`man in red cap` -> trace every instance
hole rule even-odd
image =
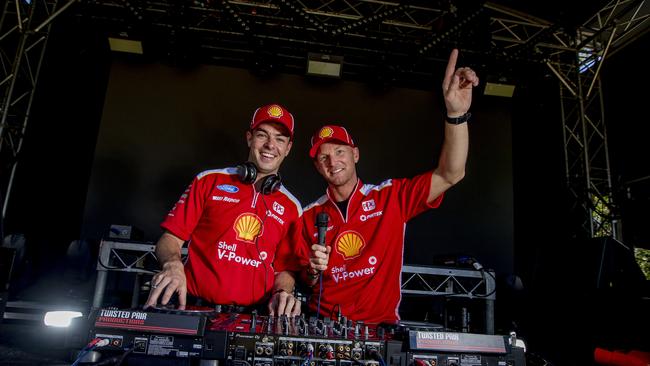
[[[300,239],[302,210],[299,201],[282,185],[278,172],[282,162],[291,150],[294,130],[294,117],[284,108],[276,103],[258,108],[255,112],[246,136],[249,153],[247,161],[235,167],[205,171],[198,174],[168,214],[161,226],[165,231],[157,243],[155,251],[163,270],[152,277],[150,295],[144,307],[168,304],[173,294],[178,294],[178,309],[185,309],[189,297],[202,305],[234,305],[239,312],[266,299],[273,288],[276,271],[291,269],[289,243]],[[271,300],[278,314],[297,315],[301,309],[291,294],[294,289],[278,284]],[[181,262],[181,247],[188,241],[188,257],[186,263]]]
[[[303,262],[307,262],[306,274],[308,283],[314,287],[310,302],[310,310],[319,311],[322,316],[332,317],[339,313],[349,319],[374,323],[399,321],[398,309],[401,297],[400,288],[405,226],[410,219],[427,209],[439,207],[443,193],[464,178],[468,149],[468,121],[473,87],[478,86],[478,76],[469,68],[456,68],[458,50],[452,50],[443,82],[443,90],[446,109],[445,137],[437,168],[410,179],[389,179],[377,185],[363,184],[357,176],[356,167],[360,153],[348,130],[341,126],[331,125],[324,126],[312,137],[310,155],[317,170],[328,183],[326,194],[303,209],[303,234],[308,243],[316,243],[318,235],[316,226],[319,214],[326,213],[329,218],[326,229],[326,246],[315,244],[301,254]],[[316,285],[321,275],[322,284]]]

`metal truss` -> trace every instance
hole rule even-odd
[[[0,143],[0,196],[2,200],[2,218],[5,218],[6,211],[20,153],[23,145],[24,137],[49,34],[52,20],[76,0],[71,0],[57,11],[57,0],[15,0],[5,1],[0,16]]]
[[[491,12],[490,23],[493,46],[500,51],[506,59],[544,62],[560,82],[561,117],[564,133],[565,169],[567,186],[575,198],[575,207],[581,211],[582,229],[591,237],[610,236],[621,239],[617,219],[617,207],[613,201],[611,176],[605,124],[603,99],[599,75],[605,59],[648,30],[650,11],[645,1],[618,0],[609,2],[574,32],[563,28],[558,25],[491,3],[484,4]]]
[[[309,52],[343,56],[342,78],[430,89],[439,78],[434,65],[443,65],[452,46],[460,49],[469,62],[489,64],[492,71],[533,63],[548,67],[559,79],[562,96],[568,183],[575,191],[578,204],[584,208],[590,235],[615,234],[612,223],[611,183],[598,75],[604,60],[648,29],[648,8],[644,0],[612,1],[576,30],[490,2],[449,0],[89,0],[74,6],[68,14],[111,37],[141,41],[145,56],[155,60],[179,65],[210,64],[247,68],[262,73],[278,72],[304,74]],[[5,55],[19,55],[12,60],[3,58],[3,95],[0,151],[3,161],[15,162],[21,146],[40,61],[24,61],[23,55],[42,55],[50,20],[61,11],[53,12],[57,0],[36,0],[29,6],[22,0],[5,1],[0,28],[0,44],[11,50]],[[7,182],[2,187],[5,191],[4,214],[15,167],[11,162]],[[76,1],[68,0],[64,8]],[[7,42],[12,35],[17,41]]]
[[[434,75],[433,63],[446,60],[450,47],[460,47],[463,54],[481,62],[494,61],[492,68],[508,63],[537,63],[542,65],[557,54],[574,52],[577,46],[575,33],[559,25],[491,2],[469,1],[432,1],[422,0],[396,1],[370,0],[128,0],[92,0],[74,13],[113,36],[143,41],[145,52],[158,59],[168,57],[172,61],[264,68],[285,72],[305,73],[307,54],[312,52],[344,56],[343,77],[368,80],[374,77],[400,82],[406,86],[423,85],[430,88]],[[635,24],[627,27],[642,29]]]
[[[485,310],[486,330],[487,334],[494,334],[494,302],[496,298],[496,283],[494,271],[487,270],[483,271],[442,267],[404,265],[402,271],[401,294],[408,294],[447,297],[456,297],[481,300],[485,300]]]
[[[600,81],[600,72],[604,62],[608,57],[647,29],[649,24],[648,9],[645,1],[612,1],[577,30],[573,50],[564,54],[559,54],[547,62],[547,66],[559,79],[565,155],[565,169],[567,186],[576,200],[576,209],[580,210],[583,219],[582,228],[590,237],[599,237],[608,236],[620,239],[621,235],[617,218],[618,209],[613,199],[611,175],[602,89]]]
[[[121,242],[101,240],[97,264],[97,276],[93,300],[93,308],[98,308],[103,306],[104,294],[109,272],[119,272],[134,273],[135,277],[132,298],[132,307],[137,307],[139,303],[139,298],[141,279],[142,275],[150,275],[157,272],[158,268],[158,261],[155,252],[155,244],[128,242]],[[182,260],[185,262],[187,254],[187,249],[185,246],[181,251]]]
[[[504,58],[532,62],[541,62],[555,54],[566,51],[571,51],[572,40],[559,25],[547,21],[488,1],[484,6],[490,11],[490,21],[489,28],[493,49],[498,51]]]
[[[343,72],[348,77],[367,77],[389,71],[393,74],[392,78],[418,82],[424,77],[432,78],[431,61],[437,57],[447,58],[448,48],[432,47],[437,41],[437,45],[464,42],[466,49],[475,49],[473,45],[481,42],[488,44],[487,36],[477,37],[478,32],[468,25],[484,8],[469,1],[458,7],[448,2],[427,1],[329,0],[273,0],[259,1],[237,0],[154,1],[150,0],[96,0],[79,10],[79,16],[91,20],[114,36],[143,40],[144,51],[163,55],[185,53],[181,58],[190,59],[198,63],[212,63],[239,66],[254,65],[273,65],[275,69],[285,72],[304,73],[308,53],[313,52],[345,56]],[[180,48],[160,41],[170,39],[174,45],[185,45]]]

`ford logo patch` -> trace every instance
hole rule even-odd
[[[239,191],[239,188],[233,185],[232,185],[222,184],[224,185],[219,185],[216,187],[220,190],[230,193],[235,193]]]

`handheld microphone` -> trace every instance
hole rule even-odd
[[[318,244],[324,246],[325,246],[325,239],[328,223],[329,217],[326,212],[322,212],[318,213],[315,226],[317,227],[318,233]]]
[[[318,241],[318,245],[325,246],[325,239],[329,218],[326,212],[320,212],[317,216],[315,225],[317,228]],[[323,286],[322,271],[319,270],[317,271],[320,285],[319,288],[317,307],[316,315],[320,314],[321,294],[322,296]]]

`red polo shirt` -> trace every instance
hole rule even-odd
[[[435,208],[440,205],[443,194],[430,203],[426,202],[429,191],[432,173],[428,172],[410,179],[389,179],[378,185],[364,185],[359,181],[348,202],[346,220],[332,199],[328,189],[327,194],[305,208],[303,218],[303,234],[307,243],[317,243],[316,217],[319,212],[326,212],[329,217],[326,239],[326,244],[332,247],[328,268],[323,274],[323,288],[320,307],[322,315],[331,317],[336,315],[340,307],[342,315],[354,320],[360,320],[372,323],[399,321],[398,309],[401,298],[401,275],[405,230],[406,223],[413,217],[429,208]],[[317,309],[319,286],[315,284],[309,305],[312,312]],[[301,251],[303,263],[308,261],[308,251]]]
[[[281,270],[293,268],[289,243],[300,240],[302,212],[299,201],[283,187],[277,192],[267,195],[255,191],[254,185],[239,182],[235,167],[206,171],[197,175],[160,226],[178,237],[189,242],[188,259],[185,265],[188,293],[216,304],[252,305],[260,301],[272,289],[276,266]]]

